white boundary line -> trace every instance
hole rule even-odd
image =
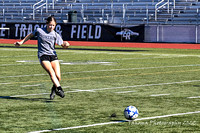
[[[137,91],[122,91],[120,92],[114,92],[116,93],[121,94],[128,93],[132,93]]]
[[[118,89],[130,88],[143,87],[153,86],[166,85],[178,84],[187,83],[196,82],[200,82],[200,80],[189,80],[191,81],[187,81],[173,82],[165,83],[151,84],[138,85],[130,86],[117,87],[107,88],[93,89],[92,90],[94,91],[103,90]]]
[[[130,68],[114,69],[106,69],[102,70],[86,71],[72,72],[68,72],[62,73],[62,75],[69,74],[84,73],[90,73],[99,72],[103,72],[118,71],[126,71],[131,70],[150,69],[166,68],[170,68],[185,67],[189,67],[200,66],[200,64],[193,64],[191,65],[184,65],[170,66],[166,66],[154,67],[150,67],[134,68]],[[1,76],[0,78],[10,78],[23,77],[36,76],[40,76],[49,75],[47,74],[34,74],[32,75],[24,75],[8,76]],[[10,64],[13,65],[15,64]],[[24,64],[19,64],[22,65]]]
[[[37,51],[36,47],[37,48],[36,46],[35,49],[30,49],[26,48],[28,49],[24,49],[20,48],[22,49],[18,48],[17,49],[15,48],[8,48],[10,49],[6,48],[0,48],[0,51]]]
[[[37,84],[33,85],[23,85],[20,87],[34,87],[41,86],[41,84]]]
[[[1,64],[0,67],[9,66],[15,66],[28,65],[32,65],[41,64],[38,62],[25,62],[21,61],[23,62],[16,62],[20,64]]]
[[[86,90],[81,90],[79,89],[71,91],[67,91],[64,93],[70,93],[85,92],[92,92],[105,90],[120,89],[129,88],[144,87],[153,86],[168,85],[176,84],[189,83],[196,82],[200,82],[200,80],[192,80],[190,81],[173,82],[167,83],[149,84],[140,85],[126,86],[119,87],[103,88],[94,89]],[[20,97],[24,97],[33,95],[37,95],[48,94],[50,93],[41,93],[39,94],[30,94],[22,95],[10,96],[13,97],[17,97],[15,96]]]
[[[200,96],[195,96],[191,97],[187,97],[187,98],[192,99],[200,98]]]
[[[12,58],[25,57],[35,57],[37,55],[22,55],[20,56],[0,56],[0,58]]]
[[[159,56],[174,57],[200,57],[200,55],[195,55],[179,54],[159,54],[157,53],[153,54],[143,53],[125,52],[121,51],[119,52],[115,51],[117,52],[112,51],[114,52],[110,51],[92,51],[88,50],[84,51],[80,50],[63,50],[57,49],[57,52],[60,53],[67,53],[65,52],[70,53],[68,52],[73,53],[86,54],[90,53],[88,54],[117,54],[132,55],[139,55],[148,56],[150,55],[155,56]],[[34,48],[36,49],[30,49],[26,48],[28,49],[12,48],[0,48],[0,51],[37,51],[37,47]]]
[[[120,121],[110,122],[100,123],[88,125],[77,126],[64,128],[61,128],[49,130],[33,131],[28,133],[40,133],[47,132],[56,131],[67,130],[74,129],[85,128],[89,127],[100,126],[114,124],[125,122],[129,122],[127,120],[124,120]],[[136,119],[134,121],[149,120],[154,119],[165,118],[175,116],[187,115],[192,114],[196,114],[200,113],[200,111],[196,111],[194,112],[180,113],[176,114],[172,114],[160,116],[148,117]]]
[[[40,93],[38,94],[31,94],[19,95],[14,95],[9,97],[20,97],[33,96],[44,95],[51,94],[49,93]]]
[[[96,64],[107,65],[112,63],[112,64],[116,62],[104,61],[105,62],[99,61],[91,61],[89,62],[62,62],[59,64],[64,65],[91,65]],[[34,61],[20,60],[15,62],[17,62],[17,64],[5,64],[1,64],[0,66],[14,66],[12,65],[16,66],[25,65],[23,64],[18,64],[19,63],[26,63],[30,65],[39,64],[39,61],[36,60]],[[124,58],[120,59],[114,59],[111,61],[122,60],[131,60],[136,59],[134,60],[141,59],[139,60],[144,59],[153,59],[151,58]],[[161,58],[168,58],[166,57],[159,57]],[[158,57],[154,57],[157,58],[158,58]],[[172,57],[167,57],[170,58]]]
[[[153,97],[164,96],[171,95],[169,94],[151,94],[153,95],[149,95]]]
[[[12,83],[0,83],[0,85],[7,85]]]

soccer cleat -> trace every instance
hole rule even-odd
[[[55,97],[56,91],[56,87],[54,85],[51,90],[50,99],[51,100],[53,100]]]
[[[60,90],[56,91],[56,94],[62,98],[66,97],[65,96],[64,91],[63,90]]]
[[[64,92],[61,87],[56,88],[58,89],[56,92],[56,94],[62,98],[66,97],[65,96]]]

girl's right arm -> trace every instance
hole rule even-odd
[[[30,39],[34,36],[31,32],[30,34],[29,34],[22,40],[18,42],[15,42],[14,45],[16,46],[20,46],[21,45]]]

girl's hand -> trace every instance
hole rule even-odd
[[[18,47],[23,44],[20,42],[16,42],[13,44],[17,47]]]
[[[61,46],[66,49],[71,45],[66,41],[63,41],[63,44]]]
[[[23,44],[34,36],[33,33],[28,34],[23,40],[22,40],[18,42],[15,42],[14,45],[18,47]]]

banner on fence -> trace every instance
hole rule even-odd
[[[61,35],[63,39],[63,40],[74,41],[93,41],[114,42],[143,42],[144,40],[144,25],[135,26],[127,27],[120,27],[102,24],[87,24],[71,23],[63,24],[65,23],[61,24],[57,24],[55,31]],[[41,28],[45,27],[46,24],[42,23],[38,24],[39,23],[1,23],[0,26],[0,38],[18,39],[22,39],[27,35],[31,33],[37,28]]]

